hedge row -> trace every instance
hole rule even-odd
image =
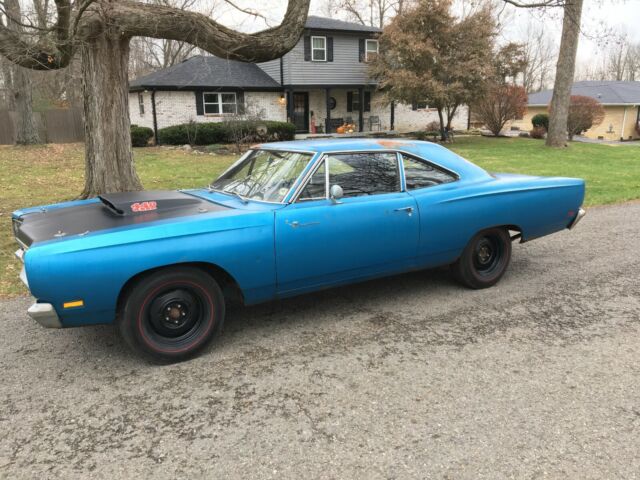
[[[148,142],[153,136],[153,129],[145,127],[141,127],[137,125],[131,125],[131,138],[133,147],[144,147],[148,146]]]
[[[158,140],[160,144],[171,145],[207,145],[225,143],[235,143],[239,131],[243,132],[242,135],[249,138],[258,137],[262,140],[270,141],[291,140],[295,138],[295,125],[287,122],[267,121],[257,122],[253,121],[239,122],[201,123],[193,123],[176,125],[158,130]],[[259,135],[257,130],[259,126],[267,126],[267,135]]]

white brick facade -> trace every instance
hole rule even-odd
[[[157,91],[155,97],[158,128],[191,122],[218,122],[223,120],[222,115],[197,115],[194,91]],[[258,115],[265,120],[286,121],[286,106],[281,100],[281,92],[245,92],[245,104],[248,112]],[[438,121],[437,111],[431,109],[413,110],[410,105],[396,104],[394,127],[397,132],[406,132],[424,130],[427,124]],[[153,119],[150,92],[141,92],[144,103],[144,114],[140,115],[138,93],[129,93],[130,120],[132,124],[153,128]],[[364,112],[364,131],[369,130],[369,116],[379,116],[381,130],[390,130],[390,107],[379,92],[373,92],[371,96],[371,112]],[[315,114],[316,125],[324,126],[326,115],[325,91],[319,89],[313,90],[309,89],[309,110]],[[331,117],[347,119],[349,116],[357,125],[359,112],[347,112],[347,89],[332,89],[331,94],[336,100],[336,107],[331,112]],[[468,107],[460,107],[452,123],[454,129],[467,129]]]
[[[223,115],[197,115],[195,95],[193,91],[157,91],[155,95],[157,124],[159,129],[169,126],[191,122],[219,122],[223,120]],[[280,100],[281,92],[245,92],[245,104],[248,112],[259,115],[266,120],[286,121],[286,106]],[[138,93],[132,92],[129,96],[129,107],[131,124],[153,128],[153,119],[151,99],[151,92],[141,92],[144,103],[144,115],[140,114]]]

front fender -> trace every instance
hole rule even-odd
[[[229,273],[238,284],[247,303],[255,303],[272,297],[275,292],[275,270],[273,212],[259,212],[252,215],[240,223],[231,219],[200,219],[197,223],[187,222],[99,234],[34,246],[25,254],[25,264],[31,292],[39,301],[53,304],[65,327],[89,324],[112,323],[115,317],[118,297],[122,288],[129,279],[145,271],[174,264],[198,262],[216,265]],[[64,308],[64,303],[82,300],[83,306]]]

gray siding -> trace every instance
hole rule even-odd
[[[367,69],[367,64],[359,61],[359,39],[369,37],[369,33],[357,34],[348,34],[336,32],[311,32],[307,31],[304,35],[333,37],[333,48],[334,58],[332,62],[317,62],[304,60],[304,37],[300,39],[297,45],[284,56],[283,73],[285,85],[350,85],[375,84],[368,78]],[[259,67],[278,82],[280,82],[280,67],[279,60],[273,60],[268,62],[260,63]]]
[[[281,80],[280,75],[280,59],[277,59],[266,62],[257,64],[261,69],[277,82],[280,83]]]
[[[304,39],[302,38],[294,48],[284,56],[284,62],[285,84],[294,85],[343,85],[372,83],[368,80],[367,64],[359,61],[359,39],[369,35],[361,36],[357,34],[347,34],[335,32],[311,32],[307,31],[304,35],[333,37],[333,62],[317,62],[304,60]]]

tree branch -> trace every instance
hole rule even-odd
[[[310,0],[289,0],[288,7],[282,22],[279,26],[250,34],[242,33],[226,27],[199,13],[182,10],[173,7],[150,5],[126,0],[113,4],[110,15],[113,19],[113,25],[118,28],[123,35],[153,37],[187,42],[220,57],[237,60],[254,62],[267,61],[282,56],[294,46],[302,34],[307,16]]]

